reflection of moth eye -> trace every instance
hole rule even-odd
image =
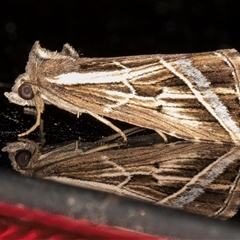
[[[15,160],[19,167],[26,167],[30,161],[32,156],[32,153],[28,150],[21,150],[17,152],[15,156]]]
[[[26,100],[30,100],[33,99],[34,95],[31,85],[27,84],[26,85],[25,83],[21,85],[18,89],[18,93],[20,97]]]

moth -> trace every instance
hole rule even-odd
[[[26,72],[17,78],[11,92],[4,95],[12,102],[24,106],[35,106],[37,111],[36,123],[27,131],[19,136],[23,136],[34,130],[40,123],[40,117],[44,109],[44,104],[51,104],[79,116],[83,113],[89,114],[106,124],[119,133],[126,140],[125,134],[106,117],[118,120],[142,127],[155,130],[166,139],[164,133],[187,140],[232,143],[240,146],[240,132],[239,119],[240,113],[239,98],[240,54],[234,49],[228,49],[202,53],[165,55],[163,54],[109,58],[91,58],[81,57],[69,44],[65,44],[61,52],[53,52],[42,48],[37,40],[31,50],[26,68]]]
[[[158,133],[145,136],[129,136],[127,144],[115,138],[106,138],[94,143],[84,143],[80,142],[62,143],[62,146],[50,147],[45,146],[41,148],[34,142],[23,138],[17,142],[10,143],[2,150],[8,152],[14,169],[28,176],[55,180],[70,184],[109,192],[130,197],[157,204],[165,205],[216,218],[225,219],[232,217],[238,210],[240,203],[240,148],[233,145],[199,142],[193,142],[181,141],[173,143],[164,144]]]

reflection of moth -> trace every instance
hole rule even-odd
[[[122,131],[102,116],[126,122],[146,128],[152,129],[164,136],[163,132],[182,139],[218,142],[230,142],[240,146],[240,127],[239,123],[240,107],[239,103],[240,55],[235,49],[229,49],[203,53],[163,55],[163,54],[109,58],[89,58],[81,57],[69,44],[65,44],[61,52],[52,52],[42,48],[37,41],[31,50],[26,68],[26,72],[17,78],[11,92],[5,94],[11,102],[25,106],[35,106],[37,110],[37,119],[35,125],[20,136],[26,135],[35,129],[40,123],[40,116],[44,109],[44,104],[52,104],[60,108],[75,114],[87,113],[113,128],[126,140],[126,137]]]
[[[73,184],[137,198],[158,204],[162,204],[184,209],[193,212],[224,219],[231,217],[236,213],[240,202],[240,185],[239,181],[240,149],[229,145],[202,143],[197,143],[181,142],[166,144],[159,143],[159,135],[155,134],[138,137],[129,137],[128,146],[122,144],[116,140],[108,141],[109,137],[105,141],[101,141],[94,143],[79,143],[79,148],[76,150],[76,143],[69,143],[56,148],[44,148],[40,151],[35,143],[28,140],[24,140],[8,144],[2,151],[9,151],[9,156],[15,169],[25,175],[57,180]]]

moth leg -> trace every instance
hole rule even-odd
[[[90,149],[83,153],[84,154],[90,154],[95,152],[99,152],[104,150],[111,149],[117,147],[119,147],[125,145],[124,143],[111,143],[113,144],[108,144],[101,146],[95,147],[97,148]]]
[[[77,118],[79,118],[81,116],[82,112],[78,112],[77,114]]]
[[[108,144],[107,143],[114,140],[117,141],[119,137],[120,137],[122,136],[117,133],[112,135],[111,135],[107,137],[106,137],[103,139],[98,140],[97,143],[102,144],[100,145],[104,144]],[[140,132],[145,130],[145,129],[138,127],[134,127],[123,131],[126,136],[128,137],[130,135]]]
[[[75,150],[76,152],[79,148],[79,141],[76,140],[75,143]]]
[[[117,133],[121,135],[125,142],[127,141],[127,138],[123,131],[119,128],[117,127],[112,123],[106,119],[96,114],[91,112],[86,112],[90,115],[97,119],[103,123],[107,125],[117,132]]]
[[[35,102],[37,114],[36,118],[36,122],[35,123],[31,128],[24,132],[20,134],[18,134],[18,137],[22,137],[27,135],[33,131],[40,125],[41,121],[41,113],[43,113],[44,107],[44,103],[40,96],[37,93],[35,96]]]
[[[44,128],[44,120],[42,119],[40,119],[39,134],[40,136],[39,137],[40,145],[43,146],[44,146],[46,142]],[[28,107],[24,107],[24,114],[32,115],[36,117],[37,116],[37,112],[36,109],[35,109]]]
[[[43,147],[45,145],[46,141],[44,129],[44,120],[40,119],[39,133],[40,137],[39,135],[40,143],[41,145],[39,146]]]
[[[154,129],[163,139],[166,144],[168,141],[167,137],[166,136],[162,131],[157,129],[158,130]]]

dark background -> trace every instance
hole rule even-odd
[[[240,33],[239,29],[240,17],[240,1],[218,0],[144,0],[121,0],[98,0],[78,1],[74,0],[64,1],[60,0],[56,1],[50,0],[33,1],[28,0],[22,1],[9,0],[0,2],[0,64],[1,68],[0,75],[0,101],[1,105],[0,118],[0,149],[7,143],[17,139],[17,134],[29,128],[34,123],[35,117],[23,115],[23,108],[9,103],[3,95],[3,91],[9,91],[16,77],[23,72],[28,58],[28,54],[34,42],[39,39],[42,47],[52,50],[61,50],[62,45],[68,41],[75,49],[88,57],[103,57],[146,54],[163,53],[180,53],[210,51],[225,48],[235,48],[240,50]],[[79,137],[87,141],[96,139],[113,133],[110,129],[91,118],[84,116],[77,120],[75,116],[49,105],[45,112],[45,129],[47,133],[46,137],[48,141],[55,142]],[[1,161],[0,166],[9,167],[7,158],[5,154],[0,153]],[[38,131],[29,136],[35,139],[38,135]]]
[[[210,51],[223,48],[235,48],[240,49],[240,33],[239,29],[240,15],[239,1],[223,0],[144,0],[133,0],[129,1],[123,0],[100,0],[76,1],[72,0],[66,1],[61,0],[55,1],[51,0],[31,1],[9,0],[0,2],[0,14],[1,30],[0,34],[1,48],[1,81],[11,83],[24,69],[30,49],[35,41],[39,40],[43,47],[53,50],[60,50],[63,44],[67,42],[87,57],[100,57],[163,53],[179,53],[205,51]]]

